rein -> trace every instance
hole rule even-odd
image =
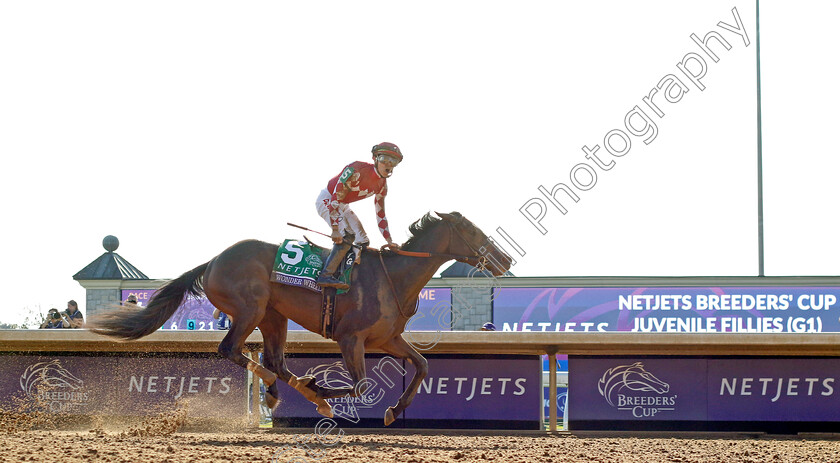
[[[469,259],[476,258],[478,259],[476,266],[480,268],[485,268],[487,261],[487,257],[476,251],[476,250],[457,229],[455,225],[448,222],[447,223],[450,229],[450,232],[454,230],[455,232],[473,253],[473,255],[465,255],[442,253],[423,252],[405,251],[401,249],[389,250],[395,254],[407,256],[429,258],[434,257],[440,257],[455,260],[464,263],[469,263]]]
[[[410,319],[414,314],[414,313],[407,315],[403,312],[402,306],[394,285],[386,266],[381,252],[378,252],[379,259],[395,300],[399,312],[404,318]]]
[[[474,254],[470,256],[442,253],[406,251],[399,249],[389,251],[399,255],[425,258],[440,257],[450,259],[469,264],[469,260],[473,258],[478,258],[477,268],[484,270],[488,262],[487,257],[478,253],[475,249],[457,229],[455,225],[447,222],[451,231],[454,231]],[[379,259],[395,300],[399,312],[403,317],[410,318],[414,313],[407,315],[404,313],[396,290],[382,256],[381,250],[378,254]]]
[[[400,249],[394,250],[393,249],[389,251],[396,254],[405,256],[429,258],[434,257],[443,257],[465,263],[469,259],[473,257],[479,257],[477,256],[467,256],[451,254],[441,253],[419,252],[408,251],[404,251]]]

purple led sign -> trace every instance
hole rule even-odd
[[[494,321],[498,328],[505,331],[622,331],[655,332],[784,332],[803,333],[840,331],[838,316],[840,312],[840,287],[625,287],[586,288],[499,288],[494,291]]]

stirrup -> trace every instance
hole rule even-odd
[[[321,275],[316,281],[317,284],[323,287],[333,287],[337,289],[344,290],[349,289],[350,285],[343,282],[331,275]]]

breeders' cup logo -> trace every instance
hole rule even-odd
[[[608,404],[620,410],[630,411],[634,417],[653,417],[663,411],[674,411],[677,395],[667,396],[671,386],[664,382],[646,370],[641,362],[637,362],[630,365],[623,365],[607,370],[598,382],[598,388],[600,393],[606,400]]]
[[[86,404],[89,398],[88,393],[83,390],[84,382],[75,376],[62,366],[58,359],[36,363],[26,368],[20,378],[20,385],[27,397],[37,400],[46,405],[50,412],[78,411],[81,406]]]
[[[316,268],[320,268],[322,267],[323,263],[319,256],[318,256],[314,254],[309,254],[305,259],[308,264],[312,267]]]
[[[337,389],[354,389],[353,380],[343,366],[341,360],[328,364],[322,364],[309,369],[305,372],[305,376],[314,376],[316,384],[322,387]],[[326,399],[331,405],[336,416],[358,423],[359,417],[357,409],[370,409],[383,398],[384,392],[380,388],[377,395],[370,392],[354,397],[343,397]]]
[[[342,362],[340,360],[330,364],[322,364],[309,369],[305,373],[306,376],[314,376],[317,384],[323,387],[334,388],[353,388],[352,379],[343,367]]]

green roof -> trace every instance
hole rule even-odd
[[[148,280],[149,278],[142,272],[118,254],[114,252],[106,252],[78,272],[73,277],[74,280]]]

